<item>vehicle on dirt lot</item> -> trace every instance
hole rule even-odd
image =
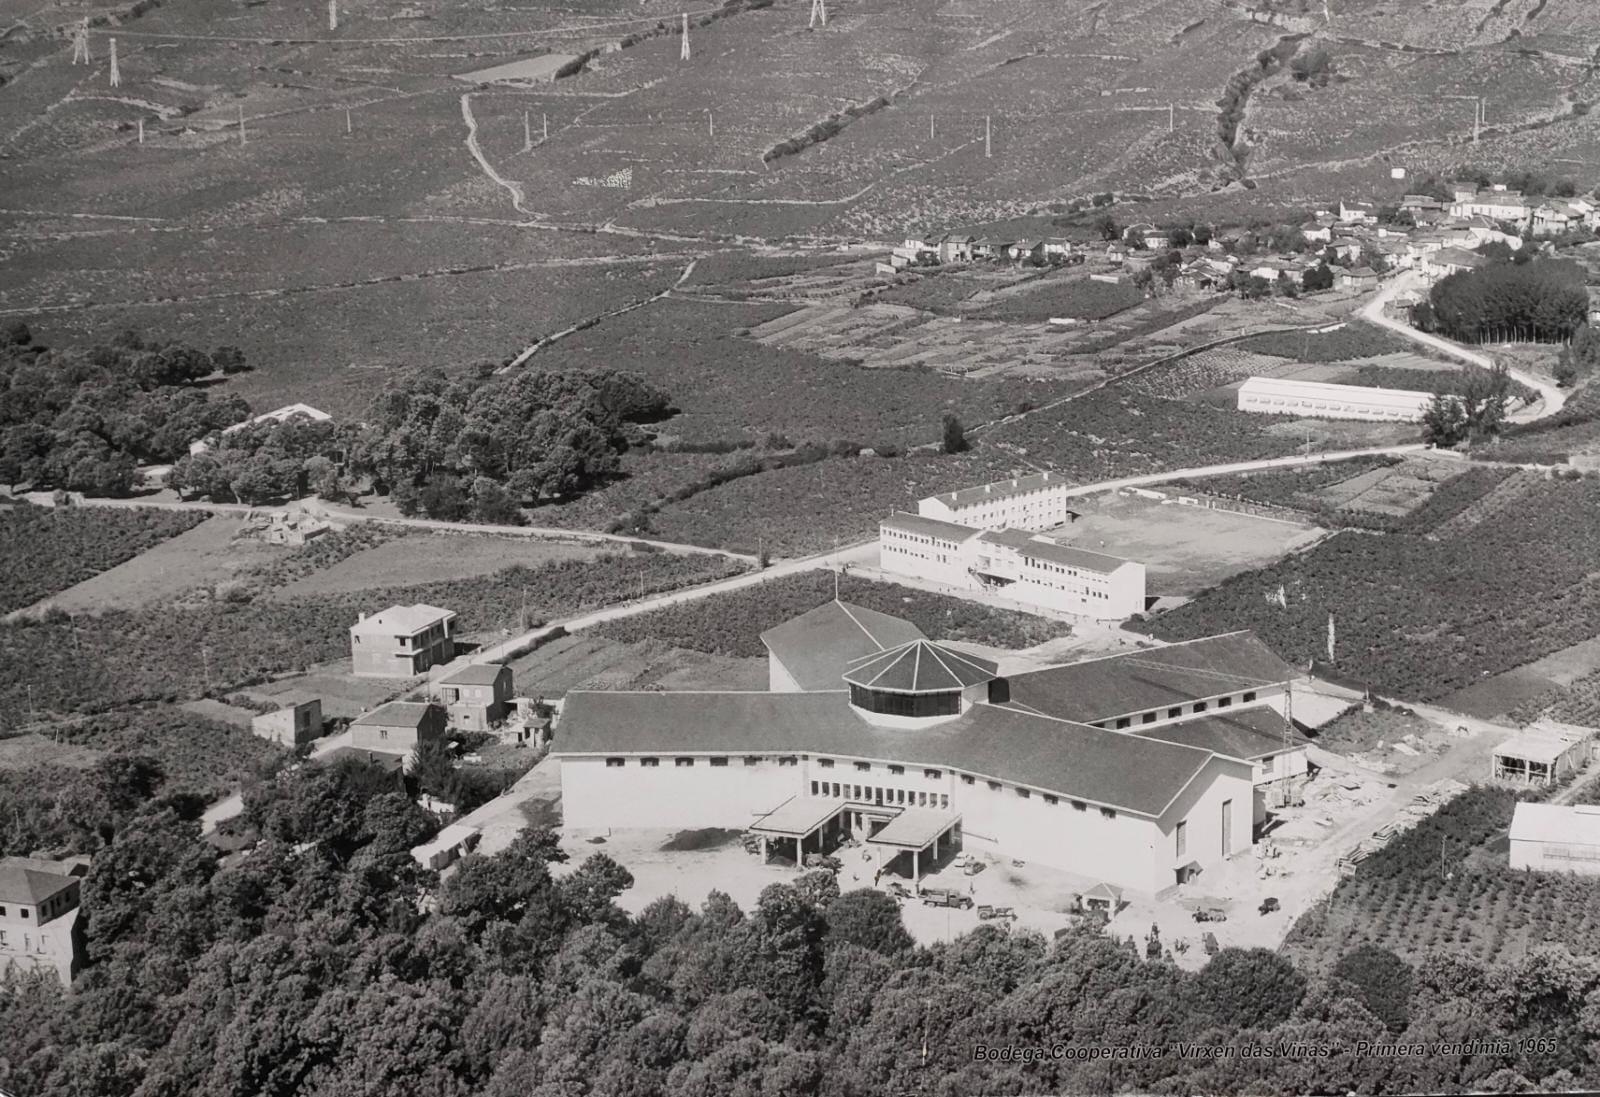
[[[978,905],[977,913],[980,920],[992,920],[997,919],[1014,920],[1017,916],[1012,907],[986,905]]]
[[[1216,908],[1201,908],[1194,911],[1192,917],[1197,922],[1220,922],[1228,920],[1225,912]]]
[[[1216,955],[1220,950],[1218,942],[1214,934],[1205,931],[1202,936],[1203,949],[1207,955]]]
[[[836,872],[842,870],[842,861],[838,858],[817,853],[809,853],[805,856],[804,865],[808,868],[821,868]]]
[[[1280,905],[1279,900],[1275,897],[1268,897],[1260,904],[1259,913],[1263,916],[1280,909]]]
[[[978,859],[968,860],[963,870],[964,874],[971,876],[976,875],[981,872],[986,868],[986,864]]]
[[[885,886],[885,890],[891,895],[897,898],[903,899],[912,897],[912,892],[904,885],[897,881],[890,881]]]
[[[939,888],[923,889],[921,896],[924,905],[933,906],[954,907],[960,909],[967,909],[973,906],[973,899],[968,895],[955,890]]]

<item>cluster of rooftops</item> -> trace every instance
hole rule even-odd
[[[1304,742],[1273,709],[1256,703],[1298,674],[1246,631],[1004,675],[997,664],[929,640],[909,621],[835,600],[761,634],[763,642],[797,688],[791,691],[577,691],[567,694],[557,751],[561,755],[721,755],[754,759],[830,756],[949,770],[1149,816],[1160,814],[1216,755],[1250,762],[1283,750],[1285,737]],[[885,723],[860,710],[861,691],[916,697],[965,693],[971,701],[942,718]]]

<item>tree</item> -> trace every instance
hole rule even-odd
[[[943,416],[942,425],[942,439],[941,448],[942,452],[948,455],[965,452],[969,447],[961,420],[954,413],[947,413]]]
[[[1366,943],[1343,955],[1333,968],[1333,976],[1349,983],[1359,991],[1363,1004],[1393,1032],[1402,1032],[1408,1023],[1408,1009],[1414,981],[1414,970],[1391,951]]]
[[[1429,444],[1443,448],[1453,447],[1465,440],[1469,432],[1469,425],[1460,400],[1452,395],[1437,392],[1424,409],[1422,420],[1424,438]]]
[[[1306,980],[1286,958],[1270,950],[1259,948],[1249,949],[1225,948],[1212,957],[1196,978],[1194,984],[1197,997],[1217,1024],[1233,1027],[1262,1028],[1282,1022],[1290,1016],[1306,990]]]
[[[481,475],[473,481],[471,491],[473,519],[482,523],[505,525],[521,525],[523,520],[521,511],[512,495],[500,483]]]
[[[467,517],[471,510],[471,504],[457,476],[447,473],[440,473],[422,485],[419,498],[421,508],[431,520],[458,521]]]
[[[1108,212],[1095,217],[1091,224],[1104,241],[1116,241],[1122,234],[1121,229],[1113,215]]]
[[[862,947],[884,955],[893,955],[913,948],[914,942],[904,927],[899,906],[891,897],[877,890],[862,888],[842,894],[826,907],[829,945],[842,942]]]
[[[1318,46],[1305,53],[1297,53],[1290,61],[1290,69],[1295,81],[1309,84],[1316,87],[1325,87],[1335,72],[1331,53],[1325,46]]]
[[[1302,288],[1307,292],[1313,292],[1330,289],[1334,286],[1334,275],[1325,258],[1317,266],[1306,271],[1302,276]]]

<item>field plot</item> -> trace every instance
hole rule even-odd
[[[1336,618],[1335,672],[1397,698],[1429,701],[1597,635],[1600,610],[1600,573],[1595,573],[1593,546],[1600,537],[1600,486],[1594,482],[1540,481],[1500,512],[1497,519],[1474,527],[1471,537],[1431,538],[1410,534],[1339,533],[1311,549],[1261,570],[1234,577],[1189,603],[1155,619],[1151,629],[1160,639],[1187,639],[1233,628],[1254,628],[1279,655],[1293,662],[1327,659],[1329,618]],[[1282,589],[1286,605],[1265,597]]]
[[[1330,330],[1280,331],[1266,333],[1240,341],[1237,345],[1238,349],[1258,354],[1310,363],[1340,362],[1355,359],[1375,359],[1374,364],[1393,365],[1414,365],[1418,368],[1438,368],[1443,364],[1420,356],[1406,349],[1411,345],[1385,329],[1359,321],[1350,321]]]
[[[1167,399],[1181,399],[1237,383],[1251,376],[1270,375],[1266,372],[1282,367],[1282,359],[1241,349],[1236,344],[1199,352],[1141,372],[1120,384],[1129,391]]]
[[[67,612],[96,612],[112,609],[129,609],[184,600],[184,596],[241,577],[254,569],[286,557],[294,551],[284,546],[269,545],[258,539],[238,536],[243,524],[237,516],[217,515],[121,564],[57,594],[50,603]]]
[[[1585,707],[1585,689],[1600,681],[1600,636],[1564,648],[1517,668],[1473,684],[1442,699],[1441,705],[1487,719],[1511,713],[1530,719],[1548,707],[1555,719],[1593,726],[1595,716],[1600,715],[1592,701]]]
[[[584,632],[551,642],[511,662],[519,693],[557,699],[572,689],[629,689],[658,688],[674,690],[766,690],[769,681],[764,658],[724,656],[670,647],[658,642],[626,643],[592,632]]]
[[[276,598],[292,598],[302,595],[344,593],[382,587],[407,586],[488,575],[511,566],[535,567],[552,561],[592,559],[602,551],[592,546],[541,541],[525,537],[498,538],[484,535],[420,533],[401,537],[351,555],[321,571],[294,581],[274,592]]]
[[[116,510],[104,508],[44,508],[27,505],[16,505],[0,509],[0,613],[21,609],[71,587],[199,524],[206,516],[150,509]]]
[[[1314,526],[1215,509],[1154,502],[1127,495],[1099,495],[1086,502],[1079,520],[1051,532],[1051,537],[1073,546],[1144,562],[1151,596],[1189,595],[1198,592],[1244,570],[1259,567],[1316,540],[1324,532]]]

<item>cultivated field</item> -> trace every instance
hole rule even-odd
[[[656,642],[624,643],[590,631],[557,639],[511,662],[519,694],[558,698],[573,689],[766,690],[768,680],[765,658],[725,656],[670,647]]]
[[[1151,596],[1190,595],[1211,586],[1236,573],[1265,564],[1315,541],[1324,532],[1312,525],[1202,507],[1157,502],[1123,494],[1096,496],[1084,501],[1081,518],[1050,533],[1057,541],[1142,562],[1147,566],[1147,589]]]
[[[325,569],[285,585],[275,592],[275,597],[288,598],[312,594],[343,593],[383,587],[405,586],[488,575],[511,566],[534,567],[552,561],[590,559],[602,553],[592,546],[541,541],[524,537],[417,533],[400,537],[347,557]]]

